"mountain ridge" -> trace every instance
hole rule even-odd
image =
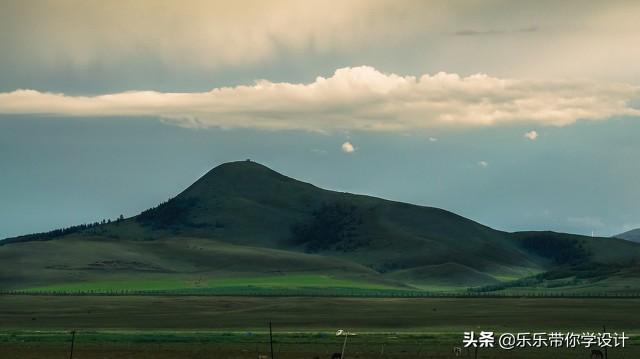
[[[626,240],[640,243],[640,228],[638,228],[613,236],[614,238],[618,238]]]
[[[336,280],[354,280],[397,287],[434,288],[462,288],[489,285],[562,270],[565,276],[573,277],[588,270],[579,267],[592,264],[604,268],[623,264],[625,272],[640,256],[640,245],[620,240],[587,237],[553,232],[502,232],[442,209],[386,200],[374,197],[327,190],[293,179],[252,161],[236,161],[215,167],[173,198],[136,216],[109,223],[59,232],[18,237],[0,242],[0,259],[16,266],[12,273],[23,281],[3,277],[12,288],[40,286],[50,283],[63,284],[69,281],[69,275],[78,276],[71,282],[88,282],[95,277],[102,281],[120,276],[190,278],[199,273],[205,278],[245,275],[264,276],[270,274],[328,276]],[[35,252],[48,251],[52,256],[44,256],[27,271],[15,258],[29,258],[19,248]],[[337,269],[333,262],[347,263],[343,269]],[[163,268],[164,274],[154,272],[152,268]],[[71,243],[85,251],[70,248]],[[316,267],[303,264],[316,261]],[[227,263],[224,269],[215,263]],[[312,268],[326,268],[316,272]]]

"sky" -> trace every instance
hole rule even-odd
[[[640,4],[636,1],[418,1],[354,0],[337,2],[315,1],[152,1],[6,0],[0,6],[0,238],[41,231],[123,215],[131,216],[176,194],[213,167],[227,161],[250,158],[290,176],[327,188],[444,208],[501,230],[550,230],[607,236],[640,227],[640,65]]]

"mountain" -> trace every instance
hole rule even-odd
[[[640,228],[632,230],[613,236],[613,237],[617,238],[631,241],[640,243]]]
[[[213,169],[176,197],[134,217],[104,224],[74,227],[62,230],[7,239],[0,242],[0,260],[3,264],[0,281],[3,288],[13,290],[127,290],[238,287],[290,287],[451,290],[472,287],[498,287],[527,278],[540,285],[577,284],[594,283],[593,278],[623,277],[632,271],[640,254],[640,246],[624,240],[596,238],[549,232],[529,232],[509,233],[493,229],[445,210],[391,201],[373,197],[326,190],[285,176],[255,162],[242,161],[223,164]]]

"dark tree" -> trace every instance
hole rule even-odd
[[[307,251],[314,252],[325,250],[333,249],[345,251],[353,250],[362,244],[356,240],[357,227],[363,222],[355,206],[338,203],[324,204],[319,208],[312,212],[310,220],[306,222],[297,224],[292,227],[292,235],[294,244],[303,245]]]

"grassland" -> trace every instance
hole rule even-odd
[[[545,273],[518,280],[507,280],[490,285],[471,288],[456,287],[447,283],[424,285],[406,285],[391,281],[383,282],[373,282],[355,278],[344,278],[316,273],[249,276],[234,273],[224,276],[219,273],[199,273],[195,275],[171,275],[147,273],[129,277],[113,274],[103,279],[62,283],[0,291],[0,294],[43,295],[86,295],[129,296],[141,295],[152,296],[162,295],[183,296],[242,296],[255,297],[278,296],[337,297],[366,297],[375,298],[398,297],[412,298],[445,297],[518,297],[615,298],[621,297],[632,298],[640,298],[640,282],[637,277],[628,275],[624,278],[620,275],[604,278],[578,278],[574,276],[548,280]]]
[[[268,334],[262,332],[78,332],[75,343],[74,358],[91,359],[117,358],[156,359],[254,359],[270,352]],[[426,358],[435,359],[454,358],[452,348],[460,345],[460,335],[437,333],[361,333],[349,339],[345,354],[345,358],[384,358],[391,359]],[[70,334],[61,332],[38,333],[28,332],[0,333],[0,354],[4,358],[29,359],[33,358],[68,359],[70,350]],[[343,338],[325,332],[295,333],[276,331],[274,337],[274,353],[276,358],[286,359],[301,358],[330,358],[332,353],[341,351]],[[567,359],[590,358],[590,350],[585,348],[567,349],[532,348],[509,351],[494,348],[478,349],[478,358]],[[640,355],[640,346],[636,344],[639,337],[632,337],[629,345],[623,348],[609,350],[608,357],[618,359],[634,359]],[[475,357],[475,349],[463,349],[462,357]]]
[[[0,328],[6,330],[112,329],[125,330],[208,330],[263,331],[268,320],[274,321],[281,331],[332,331],[341,327],[364,331],[458,332],[472,328],[548,330],[559,329],[594,330],[606,325],[612,328],[629,331],[640,329],[640,317],[637,313],[640,299],[506,298],[275,298],[183,296],[0,296]]]
[[[560,273],[559,277],[521,283],[517,286],[507,284],[541,273],[524,267],[495,268],[493,277],[465,266],[453,264],[436,265],[382,273],[354,262],[329,256],[237,245],[206,239],[175,237],[150,241],[128,241],[92,237],[76,238],[72,237],[53,241],[16,243],[0,247],[0,259],[6,265],[0,274],[1,291],[52,294],[133,294],[137,293],[199,295],[305,295],[328,296],[425,296],[447,294],[468,295],[467,286],[472,282],[481,287],[486,284],[490,289],[476,295],[496,295],[638,296],[640,285],[638,268],[619,268],[600,265],[593,269]]]
[[[251,277],[233,277],[229,278],[181,280],[177,279],[167,280],[137,280],[95,281],[75,283],[68,283],[38,287],[27,288],[22,292],[31,293],[43,292],[64,293],[85,293],[94,292],[101,293],[137,291],[141,292],[152,291],[178,292],[182,290],[197,290],[206,294],[208,289],[213,294],[216,290],[245,291],[265,289],[321,289],[328,290],[332,288],[375,289],[395,289],[395,287],[335,278],[327,275],[310,275],[295,274],[291,275]]]
[[[452,346],[460,346],[463,332],[470,330],[490,330],[498,332],[565,331],[599,331],[605,324],[608,331],[624,331],[632,336],[629,347],[609,351],[610,358],[636,358],[640,356],[639,338],[640,330],[639,299],[593,299],[533,298],[477,299],[429,298],[423,299],[301,298],[193,297],[116,297],[104,296],[92,297],[0,296],[0,358],[68,358],[70,330],[78,330],[75,358],[93,359],[104,358],[155,358],[159,359],[220,358],[256,358],[258,353],[266,354],[268,350],[267,323],[273,320],[278,358],[326,358],[340,349],[343,340],[334,335],[336,329],[347,329],[359,334],[349,339],[348,354],[358,358],[450,358]],[[587,358],[590,350],[582,349],[532,349],[509,352],[497,349],[480,349],[478,358]]]

